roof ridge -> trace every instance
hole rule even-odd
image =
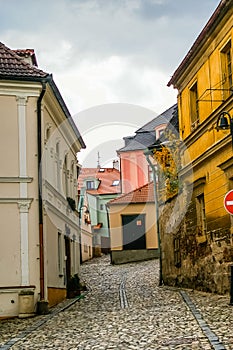
[[[174,109],[174,108],[177,104],[178,103],[174,103],[174,104],[161,113],[151,120],[149,121],[144,125],[134,132],[136,133],[140,133],[140,129],[141,130],[144,132],[147,132],[142,129],[146,128],[149,125],[155,120],[160,117],[162,117],[167,118],[163,115],[169,111],[169,110]]]
[[[33,77],[33,73],[34,73],[36,77],[44,77],[49,76],[49,73],[45,72],[37,67],[32,65],[24,60],[24,58],[20,57],[15,51],[11,49],[1,42],[0,43],[0,55],[1,59],[0,70],[0,76],[9,76],[26,77],[30,76]],[[15,60],[17,61],[9,64],[10,63],[6,61],[12,60],[10,59]],[[16,66],[16,69],[14,71],[14,66]],[[17,66],[18,62],[19,66]]]

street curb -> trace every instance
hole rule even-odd
[[[209,326],[203,318],[202,314],[199,312],[194,304],[186,293],[185,291],[181,290],[179,292],[182,297],[184,301],[187,305],[198,323],[202,331],[208,339],[210,343],[214,350],[226,350],[225,346],[219,341],[219,339],[215,333],[211,330]]]

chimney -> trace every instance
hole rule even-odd
[[[119,170],[119,160],[113,160],[113,168],[117,170]]]
[[[23,58],[24,61],[28,63],[32,66],[34,66],[38,67],[38,66],[34,49],[15,49],[17,50],[13,50],[16,54],[22,58]]]
[[[134,137],[135,136],[129,136],[127,137],[123,137],[125,144],[126,147]]]

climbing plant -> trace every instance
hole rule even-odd
[[[169,130],[165,130],[165,137],[168,142],[163,145],[161,142],[158,146],[153,149],[154,158],[159,165],[159,198],[161,201],[165,201],[173,197],[178,194],[181,189],[182,185],[179,180],[178,175],[181,165],[180,159],[179,146],[180,142],[173,133]]]

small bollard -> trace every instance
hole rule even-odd
[[[233,265],[231,265],[230,268],[230,305],[233,305]]]

